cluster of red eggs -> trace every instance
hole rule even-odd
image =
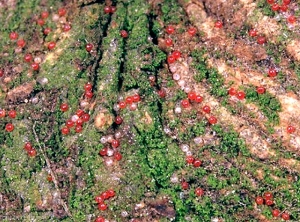
[[[107,205],[104,202],[104,201],[109,199],[115,196],[115,191],[113,189],[109,189],[105,191],[95,197],[95,200],[98,205],[98,209],[103,211],[107,209]]]
[[[115,195],[115,191],[113,189],[109,189],[105,191],[99,195],[98,194],[95,198],[95,200],[98,205],[98,209],[102,211],[105,211],[107,209],[107,205],[104,201],[114,197]],[[95,222],[104,222],[105,220],[105,218],[100,216],[95,219]]]
[[[257,43],[261,45],[267,42],[267,41],[266,37],[262,35],[258,35],[257,30],[255,29],[250,29],[248,33],[250,35],[248,36],[255,37],[257,42]]]
[[[26,44],[26,42],[23,38],[19,38],[19,34],[16,32],[11,32],[9,36],[9,37],[12,41],[16,41],[16,43],[17,45],[20,50],[24,48]],[[33,57],[30,53],[26,53],[28,54],[25,54],[24,59],[25,62],[30,63],[32,70],[37,71],[39,70],[39,61],[33,61]],[[37,23],[38,25],[43,26],[45,25],[45,21],[49,16],[49,12],[45,11],[44,10],[41,14],[40,18],[37,19]],[[66,13],[66,9],[65,8],[61,8],[59,9],[58,10],[58,16],[62,17],[63,15],[64,17]],[[68,32],[71,28],[71,26],[69,23],[65,23],[62,28],[64,32]],[[56,42],[52,41],[47,44],[48,49],[51,50],[55,48],[56,44]],[[43,31],[44,34],[47,35],[52,31],[51,28],[46,27]]]
[[[196,196],[200,197],[204,195],[204,190],[202,188],[198,187],[197,187],[194,192]],[[189,189],[190,186],[188,182],[184,180],[181,182],[181,187],[184,191],[185,190]]]
[[[181,101],[181,104],[183,108],[187,108],[191,105],[190,102],[202,103],[201,102],[203,101],[203,97],[201,95],[197,95],[196,93],[192,91],[193,92],[189,92],[188,95],[188,99],[185,99]]]
[[[67,135],[70,133],[70,129],[74,127],[75,125],[75,131],[76,133],[80,133],[82,130],[83,124],[89,121],[90,119],[90,115],[87,113],[83,111],[85,110],[78,109],[75,113],[71,118],[67,120],[65,126],[62,127],[61,131],[63,135]],[[92,84],[90,83],[86,83],[84,87],[85,90],[84,95],[86,99],[91,99],[93,96],[92,88]],[[63,113],[64,112],[68,111],[69,107],[67,103],[63,103],[60,105],[60,109]]]
[[[108,145],[100,150],[99,152],[100,156],[113,156],[115,160],[120,161],[122,159],[122,155],[119,151],[120,147],[120,141],[116,139],[111,139],[113,140],[105,141],[105,142],[109,144],[110,144],[110,148]]]
[[[232,89],[231,87],[228,91],[228,93],[230,96],[234,96],[240,100],[246,99],[245,98],[246,95],[245,92],[241,91],[237,91],[236,89],[232,87]]]
[[[49,12],[47,11],[43,11],[40,16],[40,18],[38,18],[36,22],[37,22],[38,25],[43,26],[47,23],[46,22],[45,20],[49,17]],[[59,17],[61,17],[65,16],[67,12],[65,8],[59,8],[57,14],[58,12]],[[63,24],[62,28],[64,32],[69,32],[67,31],[71,30],[71,26],[70,23],[66,23],[64,24]],[[49,29],[48,27],[44,29],[44,34],[47,35],[52,31],[50,27]]]
[[[264,204],[268,206],[272,206],[274,205],[273,194],[270,192],[265,192],[263,195],[263,197],[261,196],[256,197],[255,201],[257,205],[262,205]],[[288,220],[290,219],[290,215],[286,212],[282,212],[282,214],[279,209],[273,209],[272,211],[272,215],[275,217],[279,217],[281,214],[281,218],[284,220]]]
[[[188,99],[183,99],[181,102],[181,106],[184,108],[189,108],[191,105],[190,101],[191,102],[201,103],[203,101],[203,97],[199,95],[198,95],[194,92],[189,92],[188,95]],[[217,118],[215,116],[211,116],[207,118],[210,124],[212,124],[212,125],[217,123]],[[211,112],[211,108],[207,105],[205,105],[202,107],[202,111],[205,113],[209,114]]]
[[[191,102],[201,103],[203,101],[203,97],[201,95],[197,95],[194,91],[188,93],[188,98],[181,101],[181,106],[184,108],[188,108],[191,106]],[[169,55],[167,59],[169,65],[173,63],[181,57],[181,55],[180,51],[176,50],[174,51],[173,51],[171,55]],[[175,32],[175,28],[170,25],[166,27],[166,32],[169,36]],[[188,29],[188,33],[191,37],[195,35],[197,31],[195,27],[191,27]],[[215,116],[211,116],[207,118],[210,124],[215,124],[217,123],[217,119]],[[173,42],[171,38],[170,37],[165,39],[165,43],[167,47],[169,47],[173,46]],[[165,92],[163,90],[163,89],[158,91],[159,96],[162,98],[166,97],[165,96]],[[210,113],[210,107],[208,106],[204,106],[202,110],[206,113]],[[173,79],[177,80],[180,78],[175,75],[174,73],[173,78]]]
[[[194,27],[189,27],[188,32],[189,35],[192,36],[196,35],[197,31],[198,30]],[[174,46],[173,45],[173,40],[171,38],[167,38],[163,41],[165,41],[165,45],[168,47]],[[175,30],[175,28],[174,27],[170,25],[170,27],[169,25],[166,29],[166,32],[169,34],[173,34]],[[170,63],[169,60],[168,62]],[[175,55],[176,57],[176,54]]]
[[[181,52],[177,50],[174,50],[171,55],[168,56],[167,61],[169,64],[173,63],[181,57]],[[170,25],[166,27],[166,33],[170,35],[174,33],[175,32],[175,28],[171,25]],[[167,47],[171,47],[173,44],[173,42],[171,38],[167,38],[166,40],[165,38],[165,43]],[[195,35],[196,33],[196,29],[193,27],[192,26],[189,30],[190,35]]]
[[[5,127],[5,130],[8,132],[12,132],[14,129],[14,125],[11,123],[7,123]],[[17,113],[15,110],[10,110],[8,113],[8,117],[12,119],[14,119],[16,117]],[[6,111],[4,109],[0,109],[0,118],[4,118],[6,115]]]
[[[125,100],[119,101],[118,106],[121,109],[125,109],[127,106],[128,105],[130,110],[134,111],[137,107],[137,103],[140,102],[141,99],[139,94],[134,94],[136,95],[126,97]]]
[[[290,9],[288,7],[291,1],[292,0],[282,0],[282,4],[280,5],[276,2],[274,1],[276,0],[267,0],[267,4],[268,2],[271,6],[272,11],[276,12],[280,11],[281,12],[286,12]],[[287,22],[291,24],[294,24],[296,21],[296,17],[293,15],[289,15],[287,18]]]
[[[90,119],[90,115],[82,110],[80,109],[78,109],[75,114],[75,116],[74,114],[70,120],[69,118],[66,122],[66,125],[62,127],[61,131],[63,135],[67,135],[70,133],[70,129],[74,127],[75,125],[75,131],[76,133],[80,133],[81,132],[83,128],[83,124],[89,121]],[[67,111],[68,107],[69,106],[65,103],[64,103],[60,105],[61,110]]]
[[[12,41],[18,40],[17,41],[18,42],[16,42],[19,49],[23,49],[25,47],[26,43],[26,42],[23,38],[19,39],[18,39],[19,37],[18,33],[14,32],[11,32],[9,36]],[[31,54],[25,54],[24,59],[25,62],[30,63],[31,63],[31,68],[35,71],[39,70],[39,63],[31,61],[33,60],[33,58]]]
[[[99,155],[103,157],[108,156],[106,157],[110,157],[113,156],[115,160],[120,161],[122,158],[122,154],[119,152],[120,148],[120,142],[118,137],[114,138],[111,134],[107,136],[103,136],[101,139],[101,143],[103,144],[107,144],[106,146],[99,151]],[[124,109],[128,106],[131,111],[135,110],[137,107],[137,103],[141,101],[140,95],[139,94],[135,94],[131,96],[128,96],[117,104],[118,109]],[[123,118],[119,115],[117,115],[114,120],[115,124],[119,125],[123,123]],[[107,162],[112,163],[112,160],[108,160]]]
[[[117,8],[114,6],[105,6],[104,8],[104,12],[107,14],[112,14],[116,12]]]
[[[37,153],[36,149],[31,146],[33,145],[29,142],[26,142],[24,145],[24,150],[27,151],[28,156],[33,157],[35,157]]]
[[[275,0],[267,0],[267,2],[271,5],[271,9],[276,12],[278,11],[283,12],[287,12],[288,10],[288,5],[289,5],[291,1],[289,0],[283,0],[281,5],[280,5],[277,3],[275,3]],[[257,37],[257,42],[258,44],[262,44],[266,43],[267,40],[266,39],[263,35],[259,35],[259,37],[256,29],[250,29],[249,32],[249,36],[253,37]],[[296,23],[297,18],[293,15],[289,15],[288,17],[287,15],[287,22],[290,24],[292,24]]]
[[[173,51],[171,55],[168,56],[167,60],[169,64],[173,63],[181,57],[181,53],[177,50]]]
[[[192,164],[195,168],[200,167],[202,163],[200,159],[196,158],[192,157],[194,156],[188,155],[190,156],[186,156],[186,160],[187,164]]]

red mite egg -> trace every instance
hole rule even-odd
[[[63,29],[64,32],[69,32],[67,31],[71,30],[72,26],[68,23],[66,24],[64,24]]]
[[[170,47],[171,45],[172,47],[173,43],[172,39],[168,38],[169,39],[165,39],[165,42],[166,46]]]
[[[184,180],[181,184],[182,189],[187,190],[189,188],[189,184],[185,181]]]
[[[134,102],[139,102],[141,99],[139,94],[136,94],[132,97]]]
[[[188,156],[186,157],[186,161],[188,164],[192,164],[194,161],[194,157],[192,156]]]
[[[223,26],[223,25],[222,21],[216,21],[215,26],[217,28],[222,28]]]
[[[116,116],[115,121],[116,124],[118,125],[122,124],[123,120],[121,116]]]
[[[94,222],[105,222],[105,218],[101,217],[97,217]]]
[[[195,191],[195,195],[198,196],[203,196],[204,194],[204,190],[200,188],[196,188]]]
[[[122,157],[121,153],[117,152],[114,154],[114,156],[115,160],[119,161],[123,158]]]
[[[200,167],[202,163],[201,160],[197,159],[195,159],[193,163],[193,166],[197,168],[198,167]]]
[[[24,146],[24,148],[27,152],[28,151],[32,149],[32,144],[30,142],[26,142]]]
[[[70,132],[69,128],[66,126],[64,126],[61,130],[62,134],[64,135],[68,135]]]
[[[175,59],[176,60],[180,58],[181,57],[181,53],[179,51],[175,50],[172,54],[172,55]]]
[[[111,7],[109,6],[105,6],[104,9],[105,14],[107,14],[111,13]]]
[[[259,94],[264,94],[265,92],[265,88],[262,86],[260,86],[256,88],[256,92]]]
[[[8,116],[11,118],[15,118],[17,114],[18,113],[14,110],[10,110],[8,113]]]
[[[195,27],[191,27],[188,29],[188,33],[192,36],[194,36],[196,34],[197,30]]]
[[[283,4],[283,5],[280,6],[280,11],[282,12],[286,12],[288,10],[288,6]]]
[[[108,151],[108,149],[109,148],[105,147],[103,148],[99,151],[100,156],[101,155],[102,156],[106,156]]]
[[[93,87],[91,83],[90,84],[89,82],[84,85],[84,90],[87,91],[92,91],[92,87]]]
[[[188,93],[188,97],[191,101],[195,101],[197,97],[196,93],[194,92],[190,92]]]
[[[47,35],[52,31],[51,28],[45,28],[43,32],[46,36]]]
[[[35,157],[37,153],[35,149],[33,148],[28,151],[28,155],[31,157]]]
[[[19,36],[18,33],[14,32],[11,32],[9,36],[9,37],[11,40],[15,40],[18,39]]]
[[[261,196],[257,196],[259,197],[256,197],[255,201],[258,205],[262,205],[264,201],[264,200]]]
[[[296,17],[292,15],[291,15],[287,18],[287,22],[291,24],[295,23],[296,21]]]
[[[261,45],[265,43],[266,43],[266,38],[263,36],[258,36],[257,39],[257,43]]]
[[[25,54],[24,59],[25,62],[31,62],[33,58],[31,54]]]
[[[35,71],[39,70],[39,64],[34,62],[34,63],[31,64],[32,69]]]
[[[88,52],[91,52],[92,48],[93,50],[93,45],[90,43],[88,43],[85,48],[86,48],[87,53]]]
[[[122,30],[121,29],[120,34],[122,38],[127,38],[128,36],[128,34],[126,30]]]
[[[211,110],[209,106],[205,105],[206,106],[203,106],[202,110],[206,113],[210,113]]]
[[[195,100],[197,103],[201,103],[203,101],[203,97],[199,95],[197,95]]]
[[[116,6],[110,6],[111,10],[110,14],[111,13],[115,13],[117,9]]]
[[[289,125],[287,128],[287,132],[290,133],[290,134],[295,132],[296,130],[297,129],[293,126]]]
[[[167,25],[166,32],[169,34],[173,34],[175,30],[173,26],[169,25],[168,27]]]
[[[103,202],[98,204],[98,209],[103,211],[107,209],[107,205]]]
[[[273,77],[277,76],[277,72],[276,69],[272,68],[271,67],[268,71],[268,75],[269,77]]]
[[[275,3],[271,6],[271,9],[274,11],[278,11],[280,8],[279,4]]]
[[[209,122],[209,123],[213,125],[217,123],[217,118],[213,116],[211,116],[211,118],[210,116],[208,120]]]
[[[237,91],[235,90],[237,89],[231,88],[228,90],[228,94],[231,96],[232,96],[236,95]]]
[[[188,108],[190,105],[190,103],[188,99],[185,99],[181,101],[181,104],[183,108]]]
[[[48,18],[49,14],[49,12],[45,11],[44,10],[41,14],[41,17],[44,19]]]
[[[254,29],[250,29],[249,32],[249,36],[253,37],[257,36],[257,30]]]
[[[119,147],[120,143],[118,140],[113,140],[111,144],[113,148],[115,148]]]
[[[169,64],[174,63],[176,59],[175,58],[173,55],[169,55],[171,56],[168,56],[167,60]]]
[[[64,8],[59,8],[58,11],[58,15],[61,17],[65,15],[66,13],[66,9]]]
[[[55,48],[56,44],[55,42],[50,42],[48,45],[48,49],[51,50]]]
[[[38,19],[37,22],[38,25],[43,26],[45,23],[46,22],[42,19]]]
[[[23,39],[19,39],[17,42],[18,47],[23,48],[26,44],[25,40]]]
[[[240,92],[237,92],[236,96],[239,100],[243,100],[244,99],[246,95],[243,91],[238,91]]]

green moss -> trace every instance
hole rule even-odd
[[[294,71],[296,74],[299,80],[300,80],[300,65],[295,65],[294,70]]]
[[[150,95],[154,90],[150,90],[150,86],[148,78],[149,74],[156,75],[157,69],[162,66],[162,62],[166,60],[166,55],[159,48],[149,41],[150,32],[149,31],[149,20],[145,14],[141,14],[135,23],[129,26],[130,32],[129,37],[126,42],[126,53],[125,57],[126,61],[124,67],[125,71],[122,74],[123,83],[122,86],[125,90],[128,90],[135,87],[139,87],[141,89],[141,93],[146,93],[146,95]],[[128,7],[128,20],[134,19],[137,15],[131,13],[131,9]],[[143,8],[138,10],[144,10]]]
[[[247,101],[252,102],[259,106],[260,109],[263,113],[268,119],[269,123],[275,125],[279,123],[279,116],[278,112],[281,110],[281,105],[279,101],[274,96],[267,92],[263,94],[258,94],[253,86],[250,86],[245,88],[246,98]]]
[[[186,93],[182,90],[178,90],[171,99],[171,101],[176,102],[187,98],[187,97]]]
[[[161,17],[164,23],[167,24],[178,24],[182,22],[185,22],[186,19],[184,15],[185,14],[183,10],[180,6],[177,1],[173,0],[164,0],[161,4],[161,9],[162,15]]]
[[[145,1],[141,0],[133,0],[135,1],[131,1],[130,4],[127,5],[127,15],[126,24],[128,31],[131,31],[136,24],[140,22],[140,19],[143,20],[149,12],[150,10],[150,6]],[[141,27],[141,29],[147,28],[145,27]],[[144,38],[143,34],[145,33],[141,33],[141,34]],[[138,29],[138,27],[135,28]],[[139,37],[137,36],[136,36],[137,38]]]
[[[264,15],[273,17],[275,14],[275,13],[273,10],[272,12],[271,5],[266,2],[268,1],[261,0],[257,3],[257,7],[261,10]]]
[[[117,27],[110,27],[107,32],[107,36],[103,40],[102,45],[103,43],[103,52],[101,61],[97,73],[97,79],[98,83],[97,88],[97,92],[106,99],[106,107],[112,110],[113,103],[117,100],[117,96],[116,92],[118,91],[119,84],[120,70],[122,57],[124,49],[124,39],[120,36],[119,31],[122,27],[125,20],[126,9],[123,4],[120,4],[116,13],[114,13],[112,17],[112,21],[119,25]]]
[[[218,124],[212,126],[212,130],[216,132],[218,137],[220,140],[220,144],[216,147],[218,150],[232,158],[233,157],[237,157],[240,153],[246,156],[249,156],[249,151],[246,146],[245,141],[240,138],[239,137],[238,133],[231,129],[225,130]]]
[[[205,132],[206,127],[206,123],[203,121],[199,123],[196,123],[192,128],[192,129],[195,135],[200,136],[198,135],[203,135]]]
[[[162,29],[161,24],[156,20],[154,20],[152,26],[152,31],[154,34],[156,38],[158,38],[160,33],[161,33]]]
[[[206,59],[204,55],[205,54],[205,50],[199,51],[201,50],[194,50],[191,54],[192,58],[193,56],[193,61],[192,65],[197,71],[196,76],[195,74],[194,79],[198,82],[202,81],[207,78],[207,82],[211,85],[210,93],[215,96],[220,97],[224,97],[228,94],[227,90],[224,86],[224,79],[222,75],[218,73],[218,71],[214,68],[209,68],[206,62]]]
[[[181,128],[179,127],[180,123],[180,120],[178,118],[174,119],[174,120],[169,122],[169,126],[171,130],[172,129]]]

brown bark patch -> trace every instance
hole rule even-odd
[[[8,92],[6,96],[6,101],[10,103],[13,103],[20,102],[29,97],[32,92],[33,92],[34,82],[27,82],[29,83],[25,83],[9,91]]]

